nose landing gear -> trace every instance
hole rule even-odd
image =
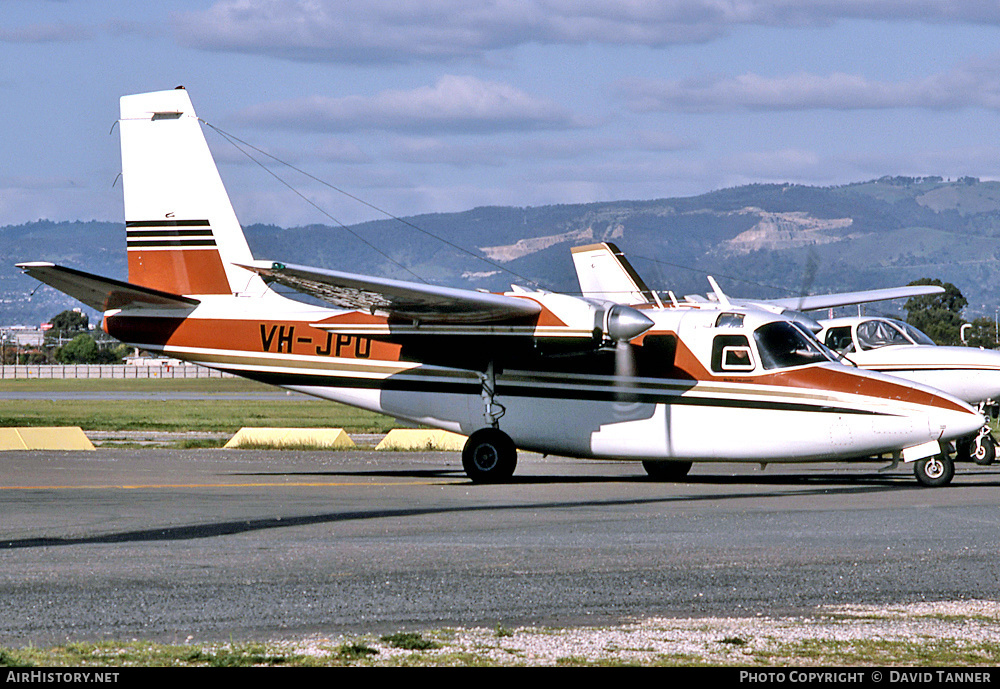
[[[949,484],[954,476],[954,462],[943,446],[939,454],[916,461],[914,467],[914,472],[917,480],[922,486],[931,487],[941,487]]]
[[[962,439],[956,442],[956,460],[961,461],[972,461],[981,466],[987,466],[993,464],[996,458],[996,442],[991,433],[990,428],[986,424],[977,435],[969,438]]]

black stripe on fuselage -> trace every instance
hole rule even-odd
[[[572,400],[660,404],[789,411],[862,415],[894,416],[889,413],[836,406],[821,402],[814,403],[751,399],[739,399],[673,394],[668,392],[619,390],[607,385],[581,389],[567,389],[549,385],[533,387],[507,384],[498,379],[496,390],[497,397],[519,397]],[[245,371],[240,369],[222,368],[226,372],[276,386],[306,386],[357,389],[377,389],[389,391],[431,394],[454,394],[481,395],[481,387],[478,382],[427,380],[391,376],[379,379],[260,371]]]

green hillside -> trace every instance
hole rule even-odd
[[[485,207],[458,213],[433,214],[363,223],[345,229],[320,225],[292,228],[250,225],[246,234],[256,257],[448,285],[503,290],[514,282],[570,292],[578,290],[569,251],[572,246],[610,240],[623,249],[652,288],[683,294],[707,291],[706,274],[714,275],[732,296],[769,297],[900,285],[925,276],[955,283],[971,303],[966,316],[993,315],[1000,302],[994,286],[1000,277],[1000,183],[967,178],[951,181],[935,177],[894,177],[835,187],[788,185],[751,185],[719,190],[695,197],[519,208]],[[75,303],[44,286],[28,298],[37,285],[12,267],[19,260],[50,260],[118,278],[125,278],[124,231],[120,223],[37,223],[0,227],[0,259],[11,268],[0,272],[0,323],[38,322]]]

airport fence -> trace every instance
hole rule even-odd
[[[191,364],[151,366],[121,365],[79,365],[0,365],[0,379],[39,379],[102,378],[131,379],[219,378],[233,376],[220,371]]]

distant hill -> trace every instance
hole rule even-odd
[[[966,316],[993,315],[1000,304],[996,288],[1000,274],[1000,183],[968,178],[948,181],[938,177],[894,177],[841,186],[751,185],[720,190],[695,197],[532,207],[482,207],[463,212],[374,221],[343,228],[320,225],[292,228],[252,225],[245,229],[255,257],[394,277],[457,286],[503,290],[514,282],[570,292],[578,290],[569,251],[572,246],[607,240],[617,243],[653,289],[672,290],[679,295],[707,291],[706,274],[713,274],[732,296],[769,297],[900,285],[925,276],[957,284],[970,303]],[[44,286],[28,299],[36,284],[11,267],[20,260],[50,260],[114,277],[125,279],[124,229],[120,223],[38,223],[0,227],[0,260],[11,268],[0,272],[0,323],[37,323],[76,303]]]

